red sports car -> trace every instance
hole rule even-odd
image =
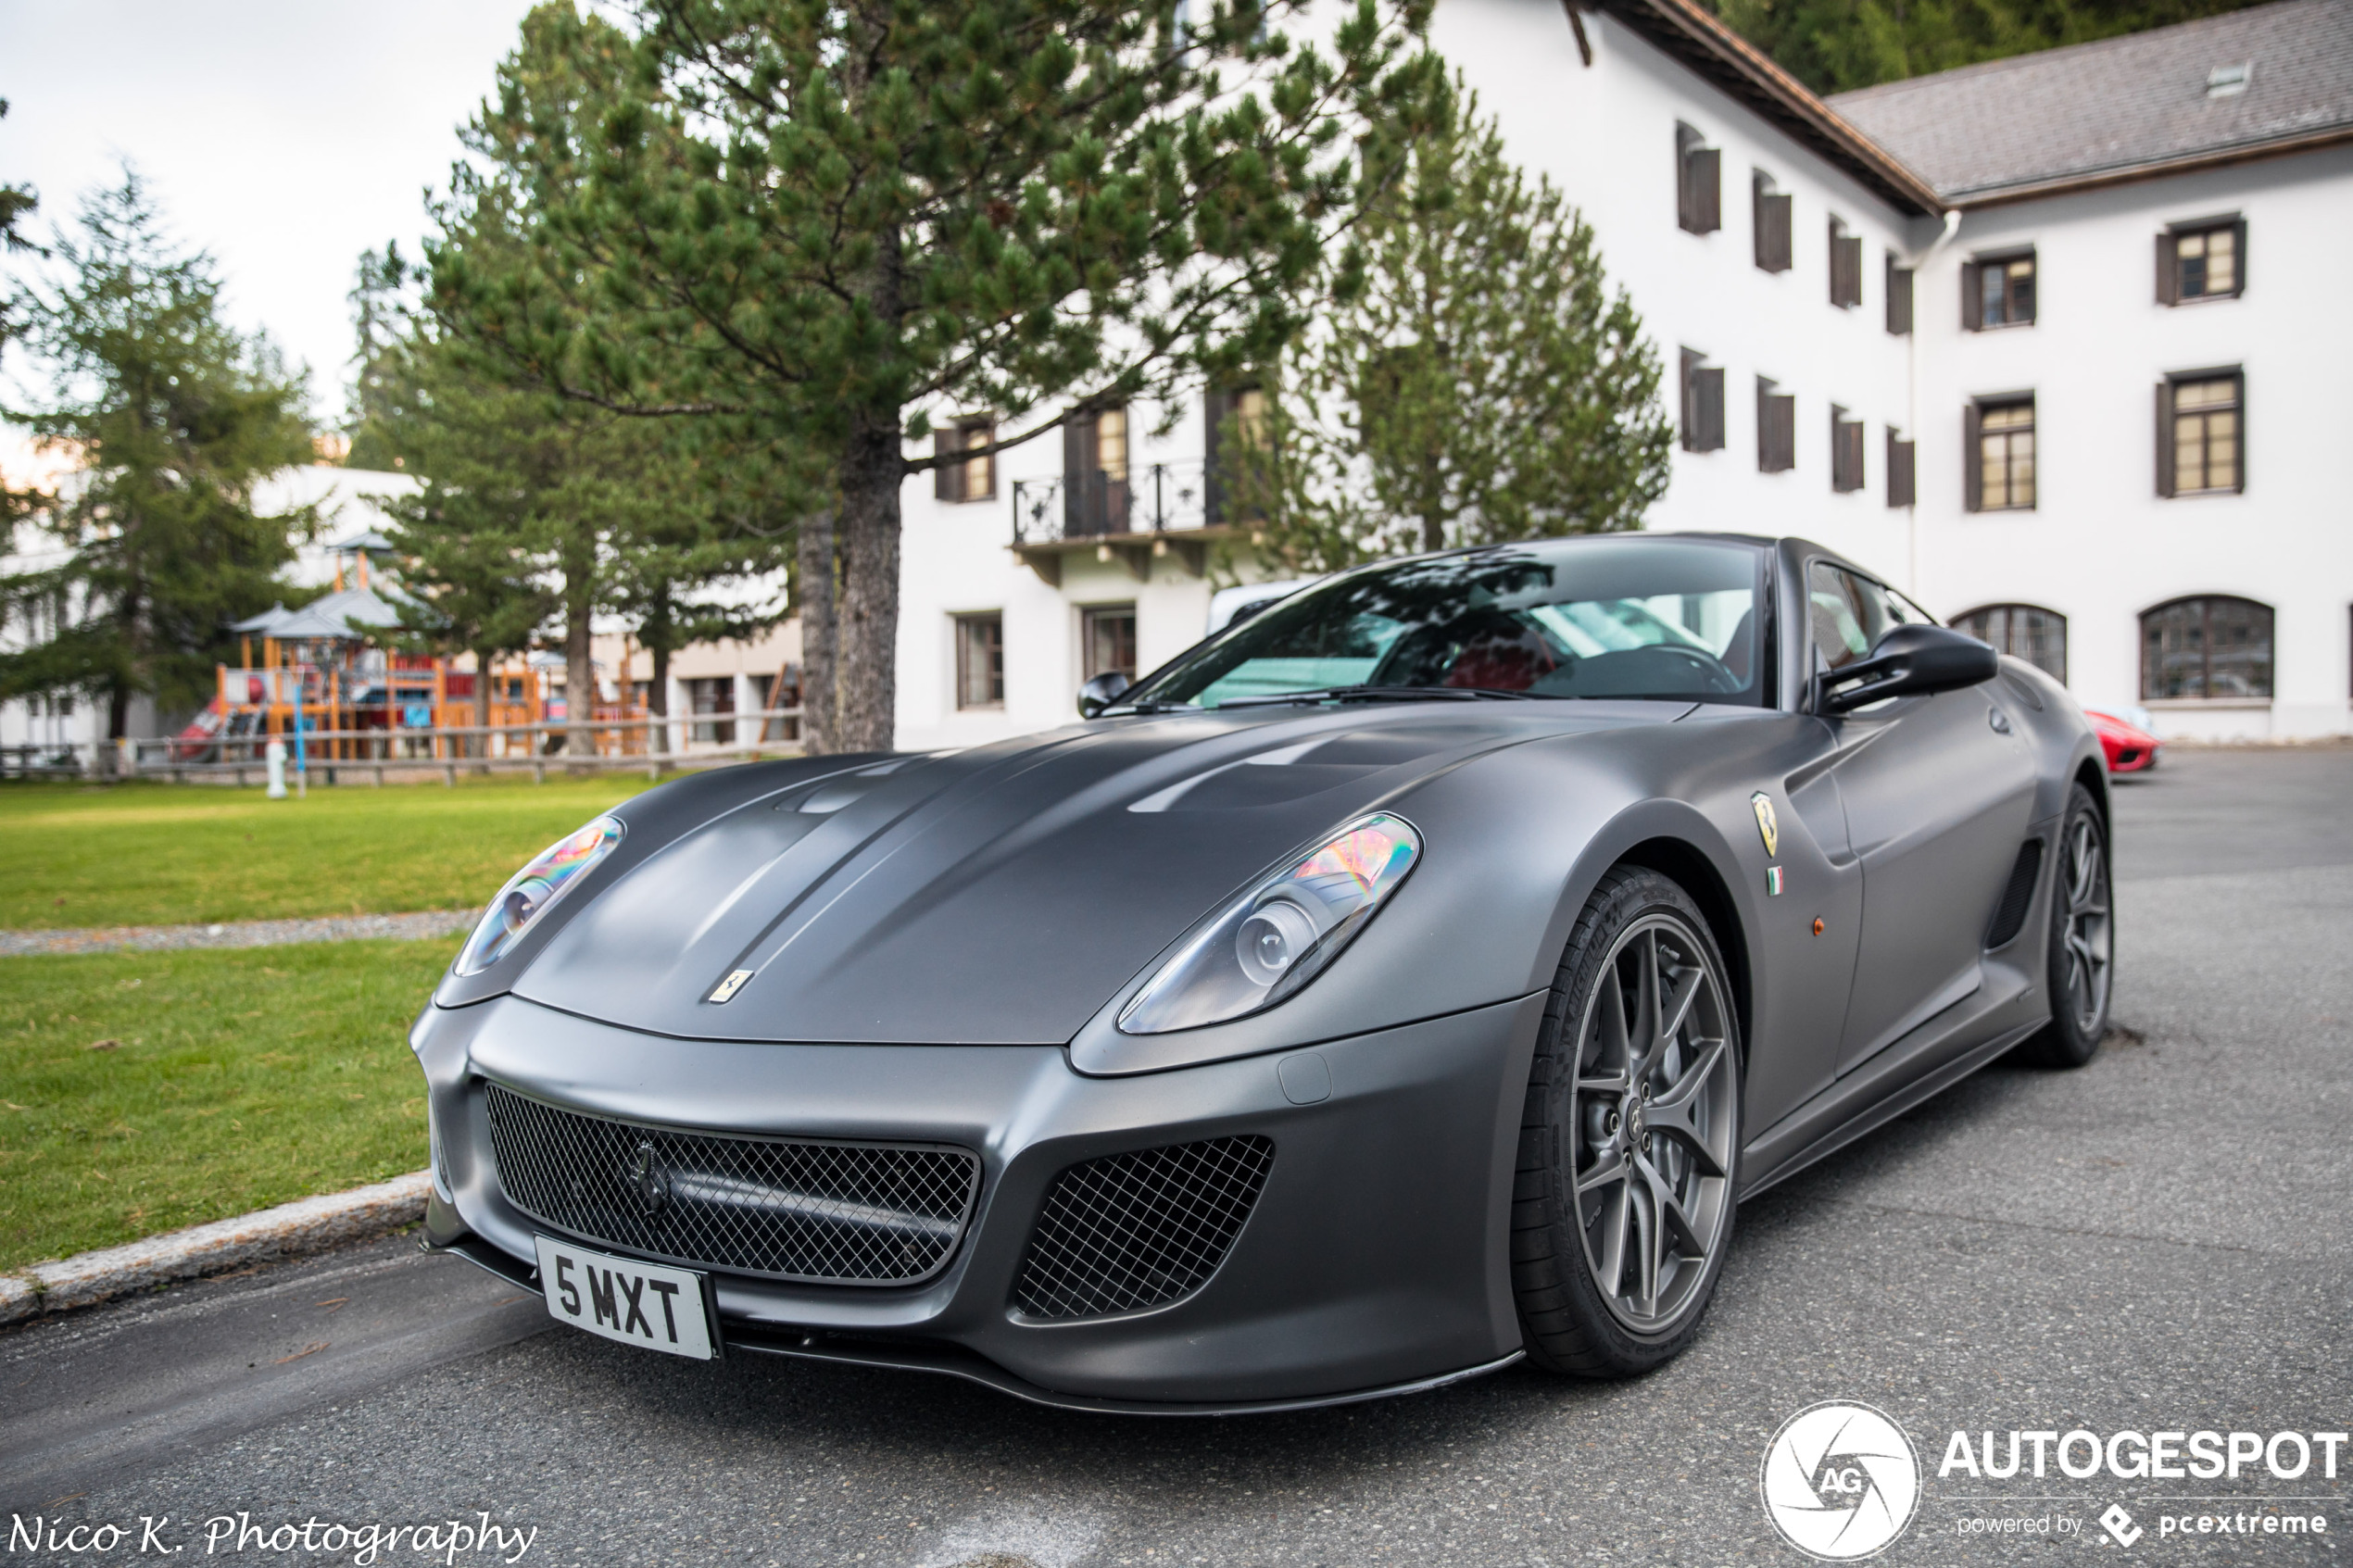
[[[2155,766],[2162,744],[2156,736],[2111,714],[2087,709],[2084,714],[2097,734],[2105,752],[2108,771],[2111,774],[2143,771]]]

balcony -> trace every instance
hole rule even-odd
[[[1117,476],[1102,470],[1015,482],[1013,487],[1013,550],[1048,583],[1060,586],[1063,561],[1074,554],[1091,553],[1100,561],[1121,563],[1139,582],[1149,581],[1155,560],[1175,558],[1192,577],[1206,574],[1208,545],[1235,532],[1216,520],[1217,502],[1204,461],[1193,460],[1133,468]]]

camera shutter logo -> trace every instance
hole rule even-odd
[[[1855,1561],[1875,1555],[1903,1535],[1916,1513],[1921,1488],[1918,1457],[1908,1439],[1893,1420],[1870,1406],[1832,1400],[1807,1408],[1785,1422],[1768,1445],[1760,1474],[1760,1491],[1767,1515],[1786,1542],[1812,1558],[1831,1562]]]

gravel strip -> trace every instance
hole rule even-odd
[[[464,934],[479,918],[479,910],[442,910],[393,914],[198,924],[12,931],[0,931],[0,956],[141,950],[247,947],[316,942],[385,938],[427,939]]]

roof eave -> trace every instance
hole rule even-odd
[[[1588,0],[1592,7],[1610,15],[1729,93],[1812,150],[1848,170],[1879,196],[1905,213],[1919,217],[1940,214],[1947,205],[1931,187],[1832,110],[1817,95],[1692,0]],[[1581,0],[1564,0],[1573,7]]]
[[[1949,189],[1942,197],[1946,204],[1966,212],[2254,162],[2353,143],[2353,124],[2340,124],[2315,131],[2169,157],[1995,186]]]

